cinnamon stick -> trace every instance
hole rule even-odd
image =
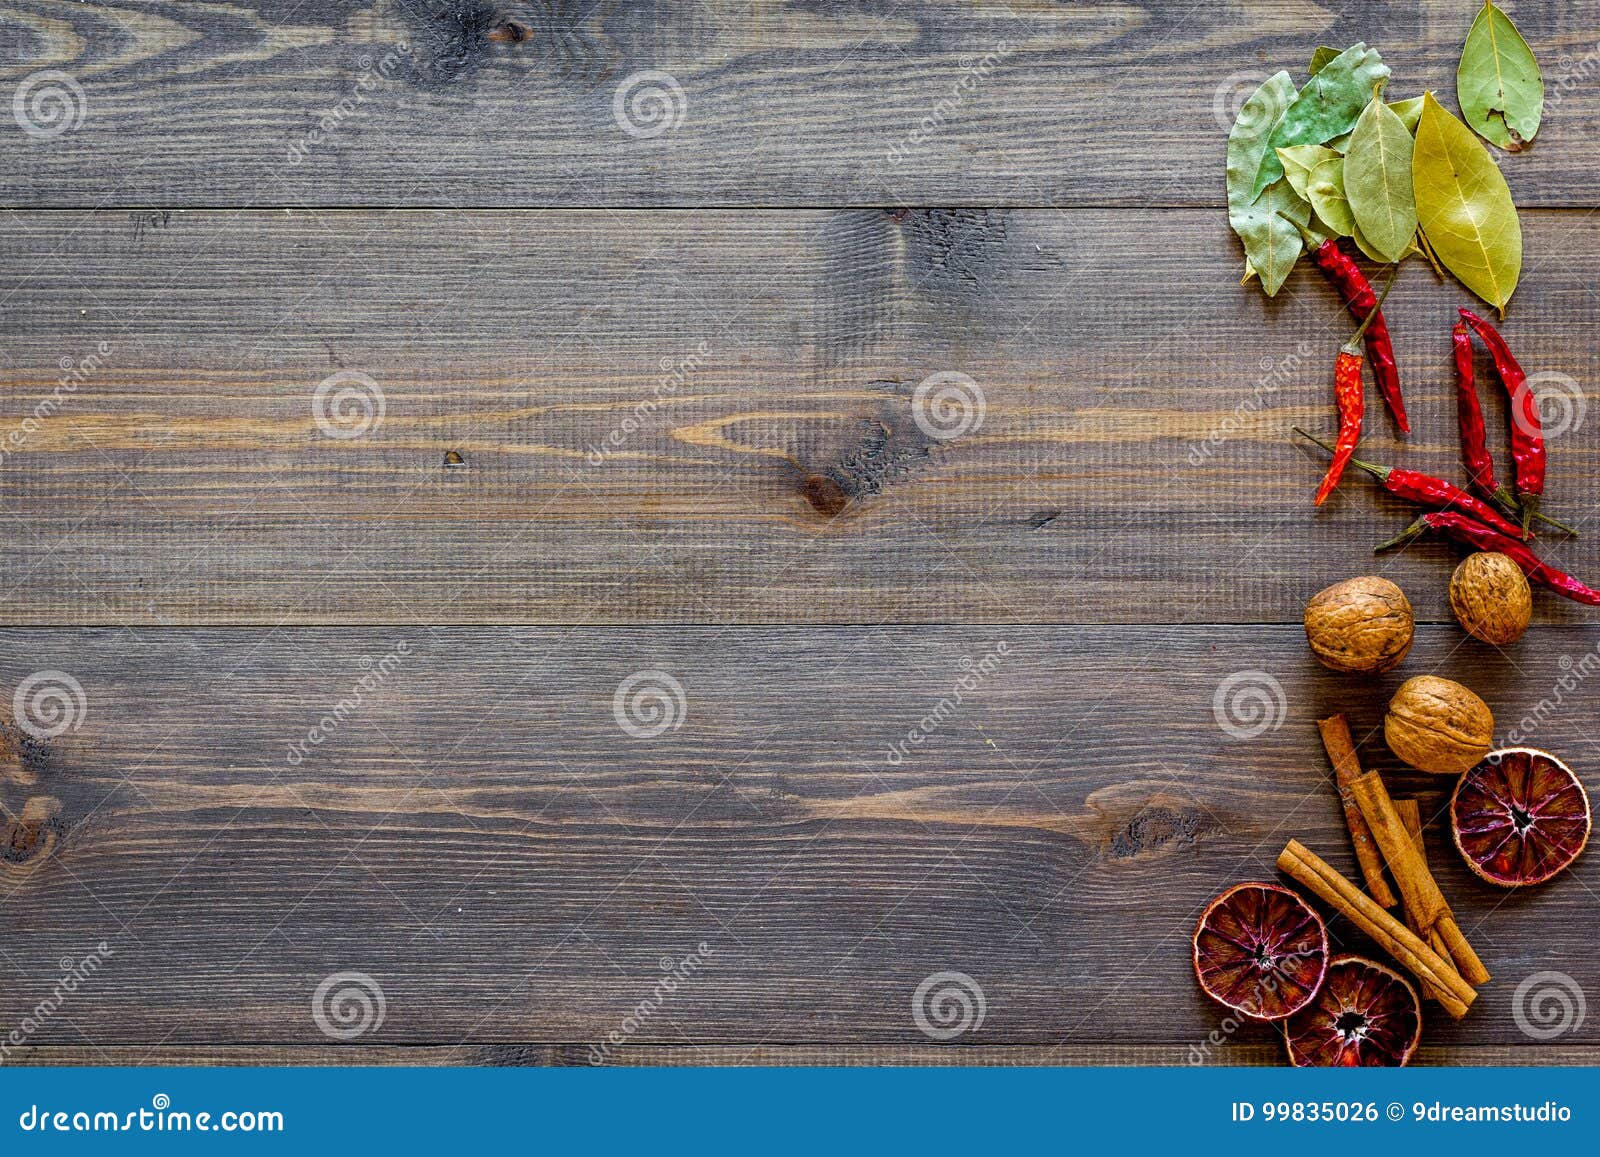
[[[1357,859],[1369,893],[1380,906],[1391,909],[1399,902],[1384,877],[1384,862],[1379,848],[1350,790],[1350,785],[1362,772],[1349,725],[1343,714],[1317,721],[1324,748],[1334,768],[1337,786]]]
[[[1425,847],[1423,842],[1420,806],[1415,799],[1393,799],[1393,805],[1419,853],[1425,858]],[[1448,951],[1440,934],[1421,925],[1414,910],[1408,906],[1405,910],[1406,925],[1440,955],[1448,955]],[[1439,1000],[1438,990],[1426,982],[1422,982],[1423,995],[1428,998]]]
[[[1351,792],[1390,869],[1408,912],[1414,912],[1416,921],[1424,928],[1441,937],[1462,977],[1470,983],[1480,984],[1488,982],[1489,973],[1462,933],[1449,906],[1395,808],[1394,804],[1378,772],[1369,772],[1352,781]]]
[[[1440,1004],[1452,1018],[1462,1018],[1478,994],[1460,975],[1447,957],[1442,956],[1323,860],[1292,839],[1277,860],[1278,869],[1294,879],[1373,939],[1398,962],[1421,981],[1438,991]]]

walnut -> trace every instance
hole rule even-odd
[[[1450,680],[1432,676],[1417,676],[1402,684],[1391,700],[1385,722],[1385,739],[1395,755],[1419,770],[1439,774],[1461,774],[1486,757],[1493,741],[1494,721],[1489,707],[1471,690]]]
[[[1378,674],[1388,672],[1401,662],[1412,645],[1414,629],[1413,609],[1399,587],[1389,580],[1368,575],[1337,583],[1317,593],[1308,603],[1304,615],[1305,630],[1313,653],[1324,666],[1345,673]]]
[[[1505,645],[1515,642],[1529,626],[1532,608],[1530,587],[1521,569],[1505,553],[1481,552],[1466,557],[1454,571],[1450,585],[1450,602],[1458,622],[1471,635],[1490,644]]]

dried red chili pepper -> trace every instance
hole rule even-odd
[[[1339,417],[1339,430],[1330,466],[1315,496],[1314,505],[1321,505],[1337,485],[1359,442],[1364,412],[1361,349],[1359,343],[1363,334],[1373,322],[1381,317],[1381,303],[1393,286],[1398,268],[1397,264],[1391,272],[1383,292],[1351,338],[1340,350],[1336,358],[1334,379],[1336,404]]]
[[[1302,237],[1316,264],[1339,291],[1350,313],[1360,322],[1365,322],[1376,309],[1378,314],[1365,337],[1365,349],[1378,386],[1402,434],[1409,435],[1410,426],[1403,402],[1397,364],[1390,335],[1378,304],[1378,298],[1356,261],[1342,250],[1333,237],[1319,241],[1307,230],[1286,216],[1300,230]]]
[[[1390,335],[1378,304],[1378,298],[1357,264],[1332,239],[1328,239],[1312,254],[1316,263],[1339,289],[1351,314],[1360,322],[1375,314],[1365,338],[1366,352],[1382,395],[1402,434],[1409,435],[1410,427],[1402,396],[1397,364]]]
[[[1523,540],[1527,532],[1505,518],[1488,503],[1450,482],[1414,470],[1377,465],[1352,457],[1350,464],[1370,474],[1377,479],[1384,489],[1400,497],[1422,505],[1443,508],[1455,508],[1468,513],[1504,534]],[[1335,449],[1296,425],[1295,431],[1331,453]]]
[[[1487,447],[1485,424],[1476,388],[1470,330],[1463,320],[1452,327],[1452,341],[1457,377],[1458,422],[1465,464],[1472,483],[1485,497],[1505,500],[1510,496],[1500,489],[1495,478],[1493,458]]]
[[[1495,364],[1498,376],[1511,401],[1512,408],[1511,439],[1518,504],[1523,508],[1524,522],[1528,519],[1544,490],[1547,461],[1537,400],[1527,384],[1527,377],[1499,332],[1489,323],[1462,307],[1458,313],[1486,345]]]
[[[1375,549],[1379,551],[1404,543],[1429,530],[1440,533],[1479,550],[1499,552],[1511,558],[1530,580],[1574,601],[1588,605],[1600,606],[1600,593],[1578,579],[1550,565],[1539,558],[1528,545],[1501,533],[1467,516],[1455,512],[1442,511],[1425,514],[1400,535]]]

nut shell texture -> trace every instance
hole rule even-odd
[[[1391,700],[1385,722],[1385,739],[1395,755],[1418,770],[1438,774],[1462,774],[1487,756],[1493,741],[1494,721],[1489,707],[1471,690],[1450,680],[1431,676],[1417,676],[1403,683]]]
[[[1337,583],[1317,593],[1308,603],[1303,617],[1308,641],[1315,656],[1327,668],[1346,673],[1381,674],[1393,669],[1410,650],[1415,630],[1412,607],[1398,586],[1386,579],[1366,575]]]
[[[1526,630],[1531,620],[1532,600],[1530,587],[1521,569],[1506,555],[1495,552],[1480,552],[1469,556],[1460,563],[1452,576],[1449,593],[1452,609],[1460,625],[1471,635],[1485,642],[1502,646],[1515,642]]]

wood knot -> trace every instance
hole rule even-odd
[[[848,507],[850,499],[838,481],[828,475],[813,473],[804,478],[801,485],[801,492],[809,504],[822,516],[829,519],[835,518]]]
[[[1113,835],[1108,850],[1110,858],[1123,859],[1171,848],[1184,848],[1193,846],[1199,837],[1202,819],[1196,810],[1187,808],[1179,810],[1160,805],[1152,805],[1139,812],[1119,831]]]
[[[23,869],[26,874],[50,857],[66,830],[59,819],[60,801],[50,796],[34,796],[27,801],[20,815],[7,817],[0,831],[0,864],[11,869]]]
[[[514,21],[506,20],[492,28],[487,34],[487,40],[496,43],[520,44],[529,39],[531,35],[530,31]]]

